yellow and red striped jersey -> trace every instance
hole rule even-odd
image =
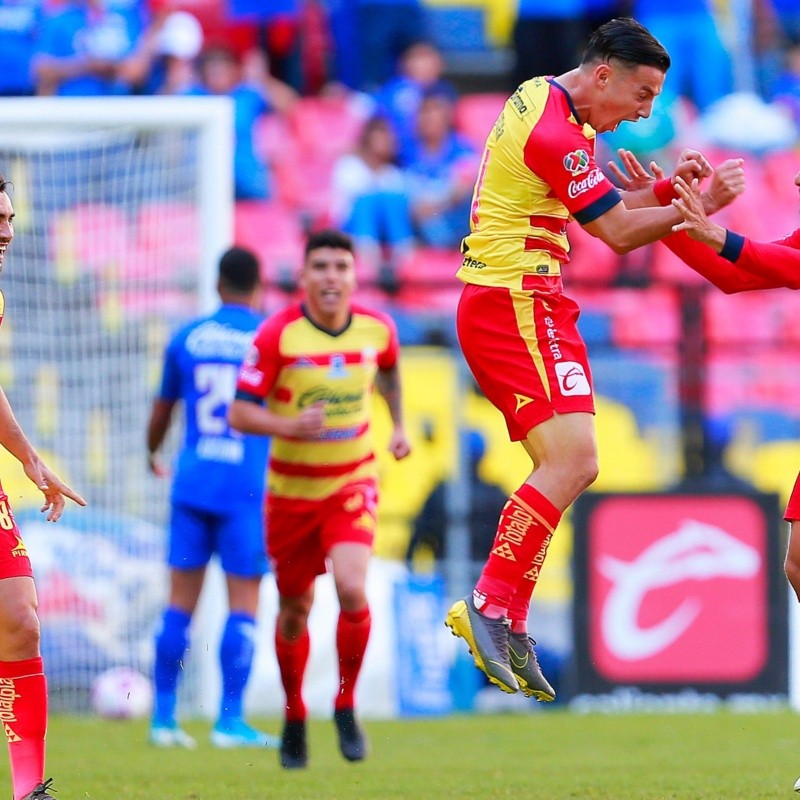
[[[463,282],[522,289],[525,275],[553,276],[561,273],[561,264],[569,261],[566,225],[571,216],[583,224],[593,221],[622,200],[619,193],[598,167],[594,158],[595,131],[587,124],[582,123],[567,91],[551,78],[536,77],[523,83],[506,102],[487,140],[473,194],[469,234],[462,242],[463,263],[457,275]]]
[[[349,323],[343,331],[331,332],[317,326],[307,315],[301,303],[290,306],[262,323],[255,335],[251,349],[240,370],[237,385],[237,397],[265,403],[276,414],[291,417],[317,402],[325,402],[325,427],[319,438],[312,440],[272,437],[266,490],[271,496],[313,501],[326,498],[348,484],[378,477],[370,428],[371,398],[377,370],[392,368],[398,361],[399,347],[395,325],[387,315],[352,304]]]

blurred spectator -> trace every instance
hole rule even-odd
[[[425,38],[424,16],[421,0],[328,0],[330,30],[333,38],[337,78],[351,88],[366,91],[374,91],[385,83],[396,73],[399,59],[412,43]]]
[[[31,73],[31,63],[35,49],[35,42],[42,16],[42,0],[4,0],[0,5],[0,39],[2,43],[0,50],[0,96],[16,96],[33,94],[35,89],[33,77]]]
[[[637,0],[634,15],[661,43],[670,54],[672,63],[665,79],[663,90],[675,96],[688,98],[701,111],[733,90],[733,79],[731,59],[721,39],[718,22],[713,13],[712,0]]]
[[[773,95],[776,102],[788,108],[796,124],[800,130],[800,40],[787,48],[785,55],[785,64],[784,68],[773,85]]]
[[[227,96],[233,98],[235,133],[234,169],[236,199],[267,199],[270,195],[270,184],[267,162],[257,153],[254,142],[254,124],[260,115],[273,112],[286,113],[298,98],[293,89],[270,74],[264,54],[254,49],[241,60],[233,51],[223,47],[213,47],[204,51],[201,55],[198,67],[200,82],[189,90],[188,95]]]
[[[185,11],[158,14],[153,22],[142,35],[133,53],[125,61],[120,69],[120,74],[139,94],[185,94],[197,81],[193,63],[203,47],[203,30],[197,18]]]
[[[408,199],[403,174],[397,164],[397,139],[389,122],[380,115],[367,120],[360,136],[356,151],[339,157],[333,167],[332,186],[333,207],[330,214],[332,223],[354,237],[365,265],[376,272],[387,261],[395,264],[412,250],[414,239]]]
[[[441,54],[435,46],[426,42],[418,42],[413,44],[404,51],[398,65],[397,74],[385,83],[375,95],[375,100],[380,110],[387,115],[397,134],[400,162],[406,162],[411,157],[415,138],[418,113],[423,96],[426,92],[435,91],[439,94],[450,96],[454,101],[457,97],[457,91],[451,82],[443,78],[444,62]]]
[[[37,95],[93,96],[130,93],[130,86],[120,75],[120,67],[126,57],[130,55],[144,28],[145,14],[140,2],[136,0],[66,0],[43,18],[41,33],[33,63]]]
[[[467,479],[469,483],[469,507],[465,509],[469,538],[471,560],[483,562],[492,545],[496,531],[496,522],[508,498],[506,492],[497,485],[486,482],[480,475],[480,466],[486,450],[486,441],[478,430],[466,430],[461,437],[461,446],[464,450],[468,470]],[[441,481],[434,488],[424,503],[414,522],[411,538],[407,549],[406,560],[411,563],[421,556],[420,549],[425,547],[433,559],[440,561],[446,557],[446,541],[449,518],[447,497],[448,487],[446,481]]]
[[[468,141],[454,131],[454,104],[450,94],[429,90],[424,96],[418,112],[415,144],[405,170],[412,218],[418,240],[425,245],[442,248],[457,247],[469,228],[469,212],[472,193],[479,162],[479,155]]]
[[[579,59],[584,33],[584,14],[586,10],[586,0],[520,0],[512,34],[512,43],[515,56],[515,64],[512,74],[512,90],[531,77],[543,75],[559,75],[571,70]]]
[[[771,0],[773,8],[778,17],[780,25],[786,37],[793,42],[800,42],[800,3],[796,0]]]

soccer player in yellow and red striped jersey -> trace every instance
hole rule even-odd
[[[37,598],[31,563],[6,494],[0,485],[0,705],[10,761],[13,800],[55,800],[50,793],[51,780],[43,780],[48,712],[47,686],[40,649],[40,625],[37,613]],[[54,522],[60,519],[67,497],[83,507],[86,502],[64,483],[44,463],[18,424],[5,393],[0,388],[0,444],[23,465],[25,473],[44,495],[43,512],[47,512],[46,520]],[[4,266],[6,251],[14,236],[14,209],[8,193],[9,185],[0,174],[0,271]],[[0,323],[4,313],[4,298],[0,291]]]
[[[356,284],[352,240],[338,231],[322,231],[309,236],[301,277],[305,298],[262,323],[239,374],[237,394],[228,414],[232,426],[244,432],[272,436],[267,485],[266,523],[268,551],[273,562],[280,601],[275,638],[277,658],[287,700],[279,760],[286,769],[306,767],[307,751],[302,683],[309,652],[308,616],[313,601],[315,577],[325,572],[329,560],[340,605],[336,636],[339,665],[339,686],[334,712],[341,753],[352,762],[366,756],[366,742],[354,709],[354,691],[370,632],[370,612],[364,585],[373,541],[377,496],[377,469],[370,429],[372,388],[376,388],[387,402],[393,426],[389,449],[396,459],[405,458],[411,450],[403,429],[397,332],[391,318],[350,301]]]
[[[458,275],[465,283],[457,313],[458,337],[467,362],[484,394],[504,415],[511,439],[522,443],[532,461],[532,471],[502,511],[493,547],[473,593],[451,607],[446,622],[453,632],[467,641],[477,666],[505,692],[519,691],[545,701],[554,699],[554,690],[541,673],[527,628],[529,604],[550,540],[564,511],[597,475],[592,381],[585,346],[577,330],[578,306],[562,292],[561,269],[568,261],[567,223],[572,219],[621,254],[667,235],[681,217],[669,204],[674,193],[669,179],[637,191],[619,192],[598,167],[594,154],[595,133],[614,130],[622,122],[648,117],[671,62],[668,54],[656,39],[634,19],[622,18],[604,24],[593,34],[579,66],[558,77],[535,77],[523,83],[508,99],[487,140],[473,194],[469,234],[462,243],[463,261]],[[736,196],[699,153],[685,151],[675,173],[712,179],[703,201],[711,213]]]

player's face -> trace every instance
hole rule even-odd
[[[14,212],[10,197],[4,192],[0,192],[0,270],[3,268],[6,250],[14,236],[14,230],[13,226]]]
[[[663,72],[654,67],[639,65],[634,68],[630,68],[612,60],[612,62],[596,65],[593,74],[596,90],[596,100],[591,106],[588,122],[598,133],[615,130],[621,122],[626,120],[634,122],[650,116],[654,99],[661,92],[665,76]]]
[[[329,247],[322,247],[309,252],[304,265],[302,276],[302,284],[306,294],[307,307],[313,319],[328,328],[335,329],[342,327],[346,323],[350,310],[350,300],[356,285],[354,259],[352,254],[344,249]]]

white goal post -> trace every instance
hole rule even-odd
[[[38,495],[12,457],[0,454],[0,474],[34,563],[43,629],[42,644],[54,710],[86,711],[92,682],[102,670],[122,665],[150,672],[153,627],[166,593],[164,554],[169,486],[146,472],[145,425],[159,378],[163,346],[177,324],[216,305],[216,263],[233,238],[233,110],[229,98],[173,97],[17,98],[0,100],[0,172],[13,183],[10,192],[16,211],[16,232],[0,281],[7,301],[0,336],[0,381],[23,427],[42,454],[89,503],[87,509],[68,508],[58,526],[44,525]]]

